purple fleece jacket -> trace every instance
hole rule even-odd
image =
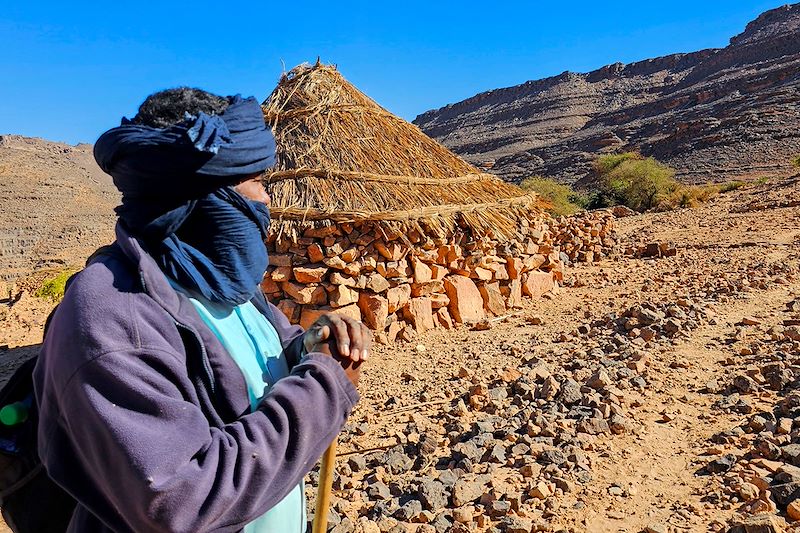
[[[173,290],[155,262],[119,224],[116,243],[74,278],[51,321],[34,374],[34,385],[40,412],[39,453],[49,475],[79,501],[68,532],[235,532],[279,502],[298,484],[340,430],[359,397],[337,361],[315,352],[301,357],[302,329],[292,325],[260,295],[252,301],[277,329],[289,361],[295,363],[290,375],[276,383],[255,412],[250,413],[246,385],[240,370],[185,297]]]

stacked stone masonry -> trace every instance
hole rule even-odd
[[[564,259],[571,261],[591,261],[601,257],[605,239],[609,239],[612,217],[603,216],[583,216],[579,222],[557,221],[544,216],[519,228],[524,239],[503,243],[487,238],[474,240],[461,233],[449,239],[438,239],[413,230],[404,233],[391,232],[371,222],[351,224],[347,223],[308,229],[296,241],[272,235],[267,242],[270,255],[270,266],[262,284],[263,291],[292,322],[308,327],[323,313],[336,312],[359,319],[376,332],[379,342],[410,341],[416,333],[436,328],[452,329],[458,323],[476,323],[521,307],[524,297],[537,298],[555,289],[563,276]],[[579,245],[560,233],[579,229]],[[570,252],[565,257],[556,242]]]
[[[562,260],[566,263],[591,263],[607,258],[618,251],[618,244],[614,229],[615,212],[618,208],[583,212],[567,217],[559,217],[554,225],[554,244],[562,254]],[[619,210],[619,216],[629,216],[628,210],[623,208]]]

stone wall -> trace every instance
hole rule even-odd
[[[559,249],[562,254],[562,260],[566,263],[589,263],[596,262],[609,257],[618,249],[618,242],[614,230],[615,212],[611,209],[583,212],[567,217],[559,217],[554,226],[554,243]],[[619,211],[620,216],[629,216],[624,208]]]
[[[556,220],[543,215],[520,228],[521,239],[503,243],[487,238],[472,241],[466,233],[458,233],[450,239],[439,239],[413,230],[408,232],[390,231],[373,223],[343,224],[307,229],[296,242],[272,235],[267,243],[270,254],[270,265],[262,285],[264,292],[292,322],[307,327],[323,313],[334,311],[358,318],[376,332],[378,341],[410,340],[416,333],[436,328],[450,328],[459,323],[475,323],[520,307],[524,297],[538,297],[554,289],[563,276],[562,248],[570,261],[596,260],[605,255],[606,245],[610,242],[613,216],[608,211]]]

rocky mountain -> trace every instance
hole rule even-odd
[[[665,56],[629,64],[616,63],[588,73],[565,72],[561,75],[485,92],[463,101],[421,114],[414,121],[422,130],[468,160],[512,181],[538,174],[571,183],[587,175],[591,162],[599,153],[636,150],[670,164],[678,170],[678,177],[687,182],[700,182],[737,176],[748,177],[789,173],[791,156],[800,153],[800,3],[769,10],[753,21],[724,48]]]
[[[120,201],[110,177],[101,171],[93,159],[91,145],[84,144],[75,146],[14,135],[1,135],[0,140],[0,257],[0,280],[12,279],[35,269],[78,265],[99,246],[113,241],[114,214],[113,209]]]

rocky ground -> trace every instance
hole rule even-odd
[[[341,437],[331,520],[335,532],[560,531],[618,532],[715,531],[780,531],[793,525],[794,500],[800,495],[800,177],[725,193],[701,208],[623,218],[616,222],[621,254],[614,259],[568,268],[563,288],[481,328],[429,332],[399,346],[379,346],[362,379],[362,401]],[[22,293],[4,301],[0,358],[5,371],[35,348],[49,304]]]
[[[659,241],[676,250],[674,257],[624,258],[571,269],[566,286],[551,298],[533,303],[523,312],[495,322],[490,330],[427,335],[399,348],[378,348],[378,362],[365,373],[362,404],[341,439],[333,517],[337,531],[724,531],[761,511],[778,525],[798,488],[792,468],[800,433],[793,423],[800,397],[792,393],[797,371],[800,280],[800,208],[782,206],[800,198],[797,179],[725,194],[699,209],[619,219],[618,232],[630,251],[646,249],[645,244]]]

